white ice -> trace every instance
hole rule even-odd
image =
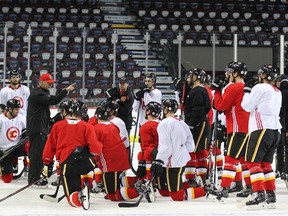
[[[262,215],[288,215],[288,191],[283,182],[277,183],[277,198],[276,209],[268,209],[253,211],[248,211],[245,209],[238,209],[235,194],[231,195],[226,204],[215,202],[204,197],[189,201],[177,202],[173,201],[168,197],[161,197],[160,193],[155,192],[157,197],[155,202],[149,204],[144,198],[138,207],[132,208],[119,208],[118,203],[107,200],[105,200],[102,194],[91,194],[91,205],[90,209],[86,211],[81,208],[76,208],[70,207],[65,199],[58,203],[51,203],[39,198],[39,194],[53,194],[56,187],[51,186],[50,183],[56,179],[55,175],[49,179],[49,187],[45,189],[28,188],[4,201],[0,202],[0,215],[50,215],[52,216],[57,215],[61,216],[76,215],[95,215],[99,216],[104,215],[150,215],[176,215],[180,216],[191,215],[195,216],[199,215]],[[6,184],[0,181],[0,199],[19,189],[27,184],[27,177],[23,176],[19,180],[14,180],[10,183]],[[139,144],[135,143],[134,156],[137,155],[139,148]],[[62,188],[58,192],[58,197],[64,194]],[[136,167],[135,160],[133,165]]]

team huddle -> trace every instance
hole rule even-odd
[[[125,77],[120,79],[118,86],[107,90],[107,98],[96,107],[94,116],[89,118],[86,104],[76,99],[63,99],[74,90],[73,84],[54,95],[49,95],[49,89],[55,83],[50,74],[43,74],[40,78],[38,86],[30,91],[20,84],[20,74],[16,71],[10,72],[10,85],[0,90],[0,103],[6,106],[0,117],[0,134],[1,138],[0,153],[1,180],[7,184],[17,177],[16,172],[18,157],[24,156],[24,167],[23,172],[27,172],[29,186],[47,186],[49,177],[57,171],[58,178],[54,185],[63,187],[66,199],[72,207],[82,207],[87,210],[90,206],[89,193],[105,193],[105,199],[113,201],[127,201],[140,197],[145,197],[149,203],[155,201],[155,190],[162,196],[169,197],[175,201],[190,200],[205,196],[224,203],[230,193],[237,192],[236,196],[248,209],[267,208],[275,208],[276,198],[275,173],[271,165],[278,145],[285,137],[285,122],[279,119],[285,118],[286,108],[282,89],[288,84],[286,77],[281,77],[277,87],[274,82],[277,77],[277,71],[270,65],[262,66],[257,75],[249,78],[247,66],[244,62],[230,62],[222,75],[216,77],[213,82],[210,75],[200,68],[191,69],[182,80],[178,79],[174,80],[176,99],[163,99],[161,91],[156,88],[156,77],[154,73],[150,73],[145,76],[144,85],[134,95]],[[135,139],[138,132],[141,151],[137,154],[138,166],[135,171],[132,164]],[[133,142],[130,146],[130,131],[132,127],[132,109],[137,113],[135,133]],[[51,119],[49,106],[59,104],[57,115]],[[125,175],[130,168],[136,176]],[[30,140],[23,145],[20,141],[26,137]],[[17,147],[11,153],[7,153],[13,146]],[[224,148],[224,159],[220,150]],[[286,172],[283,166],[281,172]],[[181,114],[176,116],[179,110]]]

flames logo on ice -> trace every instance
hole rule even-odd
[[[18,128],[14,126],[11,127],[7,129],[6,136],[9,141],[13,141],[17,139],[17,138],[20,134],[20,132]]]

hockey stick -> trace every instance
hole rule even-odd
[[[118,206],[121,207],[125,207],[127,208],[140,206],[139,205],[144,196],[144,194],[142,193],[136,202],[122,202],[118,203]],[[151,180],[149,180],[146,184],[148,185],[152,183],[154,179],[154,177],[152,177]],[[153,187],[150,189],[153,190]],[[147,201],[150,202],[152,201]]]
[[[213,136],[214,142],[214,167],[213,180],[214,188],[216,185],[216,177],[217,163],[216,165],[217,159],[217,131],[218,121],[218,117],[219,113],[218,110],[216,110],[215,117]]]
[[[0,161],[4,159],[6,157],[12,152],[16,149],[24,144],[29,140],[29,136],[26,136],[25,138],[21,140],[15,145],[6,150],[3,151],[3,155],[0,157]]]
[[[124,202],[118,203],[118,206],[121,207],[129,207],[127,208],[131,207],[135,207],[139,206],[140,203],[144,196],[142,193],[139,198],[136,202],[132,203]]]
[[[136,176],[136,171],[133,166],[133,157],[135,144],[137,132],[138,131],[139,117],[140,115],[141,101],[139,101],[138,114],[137,112],[136,122],[134,134],[132,146],[132,149],[128,148],[131,150],[129,154],[130,158],[129,157],[130,166],[132,171]]]
[[[1,202],[17,194],[26,189],[39,182],[43,180],[44,178],[45,180],[45,177],[41,177],[41,178],[29,184],[28,184],[25,186],[21,188],[6,196],[0,199],[0,203]],[[55,174],[57,171],[58,170],[54,170],[51,175]]]
[[[41,199],[43,199],[49,202],[52,202],[57,203],[61,201],[65,196],[66,195],[63,195],[59,198],[55,198],[57,197],[60,186],[61,185],[62,177],[60,177],[58,181],[58,185],[57,185],[55,193],[50,195],[48,194],[41,194],[39,195]]]

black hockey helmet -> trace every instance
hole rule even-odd
[[[95,112],[95,113],[99,119],[104,120],[108,120],[111,115],[111,113],[115,108],[114,104],[110,101],[107,101],[105,100],[101,102],[97,108]]]
[[[176,100],[172,99],[165,99],[163,102],[163,111],[167,106],[168,110],[169,111],[176,113],[178,109],[178,104]]]
[[[149,78],[153,80],[155,84],[156,82],[156,75],[153,73],[147,73],[146,75],[145,73],[145,78]]]
[[[238,72],[238,75],[243,76],[245,76],[247,74],[248,70],[247,64],[243,62],[239,61],[236,62],[232,61],[234,62],[229,62],[225,70],[225,71],[229,73],[229,72],[231,73]]]
[[[158,118],[160,115],[162,110],[161,109],[161,105],[158,103],[154,101],[150,102],[146,105],[146,115],[149,114],[151,115]],[[148,112],[149,110],[149,113]]]
[[[267,64],[269,65],[263,65],[258,71],[258,75],[263,74],[267,75],[266,76],[266,78],[269,82],[270,81],[274,80],[277,76],[277,73],[276,68],[275,70],[271,64]]]
[[[2,104],[0,104],[0,110],[2,113],[5,112],[6,108],[6,105]]]
[[[80,101],[72,101],[72,107],[71,105],[72,114],[74,114],[76,116],[83,117],[87,115],[88,108],[86,104],[84,102]]]
[[[72,112],[71,108],[72,104],[72,101],[70,100],[65,100],[67,101],[62,101],[59,106],[58,109],[58,113],[60,113],[64,110],[68,113],[66,114],[71,114]]]
[[[205,72],[206,73],[202,76],[201,81],[201,82],[206,84],[211,85],[212,81],[212,76],[208,74]]]
[[[8,72],[11,79],[11,76],[21,76],[21,75],[18,70],[12,70]]]
[[[202,82],[205,80],[206,72],[203,70],[199,68],[195,68],[191,69],[187,74],[187,78],[189,75],[194,75],[198,78],[196,79],[199,80]]]
[[[9,99],[7,102],[6,106],[8,110],[9,107],[13,109],[14,108],[21,108],[21,104],[19,100],[15,99]]]

